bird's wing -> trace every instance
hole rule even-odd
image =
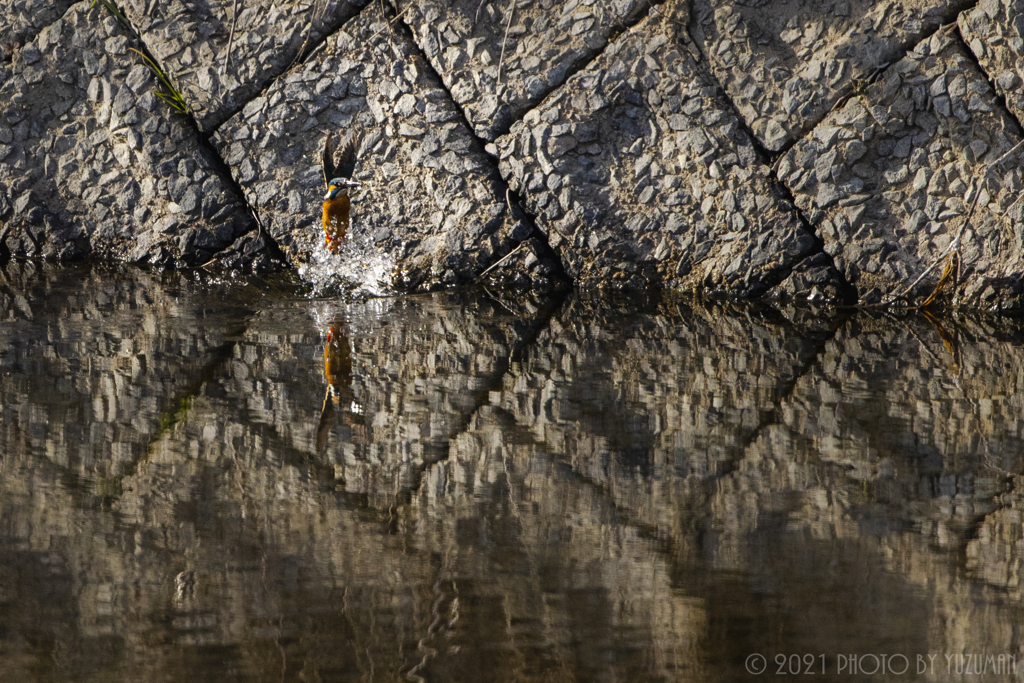
[[[359,148],[359,144],[360,140],[357,131],[351,131],[343,142],[337,158],[338,162],[334,170],[337,174],[337,177],[351,179],[355,169]]]
[[[333,161],[333,154],[331,142],[333,137],[333,133],[328,133],[325,139],[324,148],[322,155],[322,166],[324,175],[325,187],[327,187],[331,179],[337,177],[335,174],[335,167]]]

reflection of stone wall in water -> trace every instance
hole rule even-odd
[[[758,652],[775,632],[805,633],[807,647],[835,652],[888,640],[921,652],[1018,651],[1019,528],[1010,478],[1019,468],[1017,329],[965,321],[939,329],[919,317],[896,322],[859,316],[806,327],[769,310],[712,308],[675,300],[640,302],[570,296],[556,308],[456,294],[333,305],[321,316],[315,304],[280,301],[236,287],[230,307],[182,278],[152,275],[129,282],[92,274],[88,286],[60,284],[49,268],[19,264],[4,271],[0,291],[6,311],[0,392],[0,632],[55,644],[60,656],[44,660],[55,677],[72,667],[104,680],[229,662],[240,672],[280,671],[283,651],[289,673],[358,671],[396,678],[415,670],[428,679],[472,680],[484,662],[512,680],[540,680],[565,666],[582,679],[607,669],[622,679],[713,678],[730,660],[720,651],[723,632]],[[351,355],[346,404],[339,400],[323,441],[325,328],[347,336]],[[855,609],[856,616],[838,622],[828,615]],[[84,419],[94,420],[97,437],[81,431]],[[25,663],[44,661],[25,649]]]
[[[977,629],[947,632],[937,627],[915,643],[920,651],[1015,651],[1019,645],[1007,623],[1013,608],[987,589],[982,605],[972,604],[975,588],[952,575],[945,548],[958,554],[966,546],[974,556],[1004,522],[985,523],[983,540],[966,542],[976,521],[999,506],[997,495],[1020,450],[1014,415],[1018,397],[1014,332],[967,323],[951,332],[918,319],[895,327],[862,319],[848,322],[830,340],[818,342],[779,322],[666,311],[636,319],[574,302],[558,314],[505,379],[503,391],[453,443],[449,460],[433,466],[423,494],[461,517],[456,525],[480,535],[478,510],[464,504],[485,487],[499,495],[521,480],[522,498],[571,518],[564,495],[547,494],[563,464],[590,489],[604,493],[636,528],[652,528],[675,549],[675,562],[704,564],[739,573],[773,566],[770,590],[780,591],[807,622],[822,616],[822,595],[787,594],[786,584],[801,561],[820,553],[820,569],[830,571],[825,606],[852,591],[885,594],[892,603],[860,617],[860,622],[822,630],[821,639],[836,648],[850,641],[851,634],[906,630],[915,620],[968,613],[985,623]],[[782,529],[807,531],[809,546],[791,540],[780,546],[759,536]],[[871,576],[864,556],[883,559],[886,580]],[[973,559],[975,575],[990,565],[1007,582],[1007,565]],[[1020,530],[1002,532],[1012,540]],[[617,552],[628,552],[621,538]],[[916,590],[904,596],[907,582]]]
[[[1021,393],[1019,373],[1015,371],[1017,346],[1014,331],[967,322],[949,331],[924,319],[910,319],[898,325],[859,317],[848,322],[822,347],[818,362],[801,377],[778,408],[779,419],[752,442],[730,476],[730,488],[721,490],[721,528],[743,533],[753,530],[766,505],[783,505],[783,491],[802,491],[806,501],[807,523],[818,537],[858,535],[865,520],[895,511],[914,524],[927,540],[943,547],[958,547],[979,519],[996,509],[1009,477],[1020,468],[1021,430],[1015,416]],[[790,465],[798,453],[813,453],[815,458]],[[835,508],[842,513],[830,519],[815,511]],[[883,519],[875,519],[879,533],[887,529]]]
[[[118,642],[117,650],[147,653],[132,665],[155,671],[178,665],[177,647],[243,644],[252,650],[236,663],[241,671],[254,671],[279,652],[272,638],[322,628],[349,645],[321,650],[305,637],[298,653],[319,670],[374,667],[377,672],[408,670],[422,655],[403,657],[398,648],[415,653],[449,636],[429,633],[436,609],[452,610],[453,590],[477,591],[481,607],[468,600],[460,606],[462,617],[495,634],[503,630],[507,616],[548,623],[548,646],[511,645],[544,657],[571,657],[578,630],[567,623],[576,615],[593,613],[592,648],[608,647],[622,628],[645,628],[646,618],[609,617],[607,605],[619,588],[650,585],[624,557],[617,577],[562,569],[559,552],[534,539],[545,578],[564,573],[557,583],[582,595],[597,590],[611,593],[593,604],[546,605],[536,583],[524,584],[513,576],[492,580],[522,563],[518,529],[502,529],[503,542],[489,552],[457,550],[466,534],[460,525],[416,519],[416,506],[387,514],[348,508],[358,498],[336,489],[349,489],[394,510],[396,488],[418,477],[431,444],[437,449],[480,405],[531,328],[529,317],[513,316],[499,306],[447,296],[407,300],[388,312],[360,317],[357,306],[346,312],[353,349],[353,394],[366,424],[361,436],[342,419],[335,427],[324,461],[312,449],[323,393],[320,329],[300,311],[263,311],[244,335],[233,335],[230,352],[216,370],[193,384],[202,367],[180,373],[193,389],[186,409],[164,431],[150,430],[133,449],[143,454],[129,466],[113,468],[97,456],[84,467],[81,488],[56,487],[63,473],[33,452],[23,452],[3,479],[13,505],[5,513],[7,536],[23,553],[2,563],[14,574],[29,561],[45,564],[47,580],[65,587],[64,632],[46,636],[70,640],[62,665],[81,665],[101,642]],[[590,526],[608,517],[607,503],[585,491],[572,506]],[[665,629],[682,619],[700,619],[700,609],[677,599],[677,608],[653,604]],[[603,551],[615,538],[591,545],[581,533],[576,540],[593,569],[601,569]],[[198,329],[168,321],[156,328],[186,348]],[[104,506],[77,509],[74,492],[104,494]],[[533,524],[556,530],[562,523],[554,510],[545,510]],[[120,474],[118,485],[90,491],[98,474]],[[185,300],[175,314],[186,318],[206,308],[202,302]],[[13,577],[13,593],[35,594],[38,584]],[[152,619],[167,614],[159,644],[151,643]],[[100,327],[75,330],[93,342],[108,333]],[[119,660],[109,649],[92,663],[101,669]],[[310,613],[305,606],[309,599],[330,606],[330,614]],[[654,579],[667,591],[667,569],[655,567]],[[455,556],[451,564],[435,564],[435,551]],[[107,319],[134,304],[116,301]],[[465,627],[458,622],[449,630],[464,639]],[[56,316],[78,317],[66,306]],[[43,507],[38,491],[52,490]],[[508,602],[507,615],[490,609]],[[640,553],[650,541],[634,538]],[[552,503],[565,497],[554,488]],[[384,533],[397,524],[398,537]],[[9,392],[4,405],[17,402]],[[159,423],[156,415],[139,421]]]
[[[1018,653],[1021,644],[1013,629],[1018,600],[1004,601],[1002,591],[1018,581],[1015,540],[1020,530],[1004,523],[1014,515],[1004,507],[1009,479],[1020,469],[1021,431],[1016,415],[1022,394],[1018,364],[1019,332],[987,322],[963,321],[954,328],[915,317],[900,323],[861,317],[847,322],[822,348],[818,362],[799,380],[777,411],[782,419],[759,435],[713,497],[710,528],[714,530],[714,564],[732,569],[771,565],[777,549],[749,541],[781,524],[824,552],[838,542],[845,550],[832,550],[829,565],[862,565],[864,556],[883,557],[886,576],[868,580],[877,586],[894,575],[913,589],[914,600],[893,594],[893,603],[905,605],[874,615],[875,621],[854,626],[872,633],[880,623],[932,623],[920,652],[965,652]],[[808,598],[793,613],[807,617],[807,609],[831,598],[830,592],[852,590],[828,580],[815,600]],[[971,613],[970,628],[950,627],[964,613]],[[969,581],[955,571],[966,552]],[[781,583],[793,580],[789,569],[772,580]]]
[[[631,315],[635,301],[609,307],[607,302],[572,299],[533,343],[523,359],[505,377],[502,393],[495,404],[501,413],[585,479],[613,491],[616,503],[632,511],[642,523],[672,529],[680,522],[675,505],[694,496],[693,507],[700,508],[706,482],[729,470],[763,422],[772,418],[775,398],[785,393],[803,367],[814,355],[817,345],[780,318],[744,319],[668,301],[659,311],[639,318]]]
[[[145,453],[149,440],[179,414],[194,382],[223,360],[230,347],[227,337],[241,326],[243,311],[225,315],[194,300],[199,288],[176,278],[170,282],[138,271],[133,278],[114,278],[102,273],[81,273],[44,264],[12,263],[0,272],[0,303],[9,320],[0,330],[2,414],[8,454],[44,455],[72,473],[90,477],[118,477]]]

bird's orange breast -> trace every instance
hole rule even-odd
[[[345,238],[349,224],[349,197],[344,194],[339,194],[332,199],[326,199],[323,204],[323,210],[322,221],[328,249],[335,251],[341,241]]]
[[[324,372],[327,382],[331,385],[342,386],[351,381],[351,354],[348,337],[340,333],[335,326],[330,325],[324,350]]]

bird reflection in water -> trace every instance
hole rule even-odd
[[[333,134],[329,133],[325,139],[322,161],[324,179],[327,189],[322,208],[322,226],[325,237],[325,247],[332,253],[336,253],[341,243],[345,239],[350,223],[350,200],[347,191],[362,186],[359,182],[352,179],[357,161],[359,148],[359,135],[354,130],[346,137],[337,151],[332,148]]]
[[[324,453],[334,421],[335,412],[342,412],[343,423],[353,428],[363,427],[364,423],[359,404],[355,402],[352,387],[352,360],[350,344],[346,326],[343,321],[334,321],[327,326],[324,350],[323,369],[327,387],[317,431],[316,446],[317,453]]]

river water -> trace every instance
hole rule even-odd
[[[483,290],[347,300],[314,297],[290,279],[219,283],[193,275],[13,262],[0,273],[0,681],[722,681],[790,678],[809,671],[816,680],[1015,680],[1024,677],[1022,588],[1024,433],[1024,326],[1009,319],[852,313],[579,294],[534,299]]]

